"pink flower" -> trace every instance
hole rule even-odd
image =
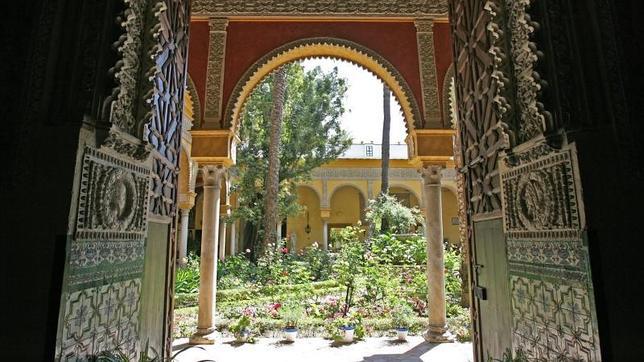
[[[284,247],[280,249],[283,254],[288,254],[289,250],[287,247]]]
[[[243,309],[242,314],[245,316],[251,317],[255,317],[256,315],[256,311],[254,307],[247,307]]]

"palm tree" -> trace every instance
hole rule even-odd
[[[389,170],[390,146],[390,124],[391,120],[390,107],[390,91],[385,83],[383,81],[383,121],[382,144],[382,153],[381,190],[381,198],[388,194],[389,190],[389,180],[388,176]],[[387,219],[383,217],[381,224],[381,232],[383,233],[387,231],[389,227]]]
[[[283,110],[285,99],[286,79],[286,67],[282,66],[275,72],[273,81],[272,100],[273,101],[271,113],[268,155],[268,169],[265,184],[266,190],[263,227],[264,231],[263,246],[265,247],[271,243],[275,243],[277,236],[276,229],[279,218],[278,213],[279,172],[280,163],[279,158],[281,127]]]

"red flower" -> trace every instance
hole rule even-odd
[[[287,247],[283,247],[282,249],[281,247],[281,252],[284,254],[288,254],[289,250]]]

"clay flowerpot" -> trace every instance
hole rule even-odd
[[[240,343],[244,343],[248,341],[248,339],[250,336],[250,330],[246,329],[244,329],[236,335],[236,341]]]
[[[348,343],[352,342],[354,337],[354,335],[355,327],[351,326],[342,326],[340,327],[341,333],[341,342]]]
[[[284,338],[285,340],[290,342],[294,342],[297,337],[298,331],[299,330],[295,327],[288,327],[283,330],[284,334]]]
[[[396,329],[397,335],[397,339],[401,341],[405,341],[407,338],[407,334],[408,336],[409,329],[405,327],[399,327],[397,328]]]

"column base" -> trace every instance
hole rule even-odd
[[[215,343],[216,332],[215,328],[211,328],[203,329],[198,328],[196,332],[189,338],[189,344],[194,345],[211,345]]]
[[[451,343],[455,342],[455,337],[444,327],[434,327],[430,326],[427,331],[423,334],[425,340],[430,343]]]

